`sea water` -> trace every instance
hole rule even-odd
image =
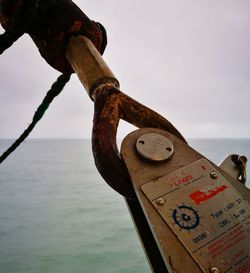
[[[39,140],[31,139],[22,144],[8,159],[0,165],[0,273],[132,273],[147,273],[151,272],[133,225],[123,198],[107,186],[94,166],[91,150],[90,140]],[[189,140],[190,145],[197,149],[212,161],[218,163],[226,156],[231,153],[244,154],[250,158],[250,140],[214,139]],[[0,140],[0,154],[11,144],[12,140]]]

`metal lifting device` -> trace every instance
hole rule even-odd
[[[29,7],[34,16],[33,27],[23,28],[32,38],[38,47],[41,54],[51,66],[64,73],[71,73],[75,72],[94,104],[94,116],[92,140],[93,154],[97,168],[107,183],[125,198],[152,270],[156,273],[243,273],[250,272],[250,223],[249,190],[244,184],[246,180],[246,156],[230,155],[218,166],[190,147],[176,128],[165,118],[120,91],[118,81],[101,56],[106,45],[105,29],[101,25],[90,20],[72,1],[66,0],[43,1],[7,0],[0,0],[0,22],[9,34],[22,21]],[[140,128],[124,138],[120,152],[115,141],[120,118]],[[23,33],[16,32],[16,39]],[[28,4],[33,3],[32,10]]]

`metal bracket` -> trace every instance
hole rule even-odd
[[[247,160],[246,156],[243,155],[241,156],[234,154],[232,154],[227,157],[220,163],[219,167],[225,171],[229,174],[235,179],[244,184],[246,183],[247,174],[246,173],[246,168]]]
[[[249,190],[231,176],[173,135],[163,130],[144,128],[133,132],[126,137],[122,144],[121,153],[132,181],[132,185],[159,249],[162,257],[169,272],[215,273],[230,273],[237,272],[250,264],[250,221]],[[152,134],[157,135],[159,139],[166,139],[173,144],[174,152],[168,159],[158,161],[153,154],[158,154],[162,158],[166,148],[163,144],[158,146],[149,144],[151,151],[152,158],[138,150],[137,144],[142,139],[147,140],[147,136]],[[143,229],[137,226],[138,230],[143,234]],[[162,147],[162,155],[160,151]]]

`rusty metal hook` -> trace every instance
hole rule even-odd
[[[120,119],[122,119],[134,125],[139,128],[147,127],[163,129],[170,132],[184,141],[185,140],[175,127],[167,120],[162,116],[131,98],[115,88],[104,88],[103,92],[98,92],[94,103],[95,107],[92,140],[92,147],[96,165],[99,171],[105,180],[111,187],[124,196],[128,198],[132,198],[134,193],[129,181],[130,181],[125,167],[118,150],[116,140],[117,130]]]
[[[66,58],[65,57],[65,50],[70,37],[78,35],[83,35],[89,38],[101,54],[103,53],[107,43],[106,30],[100,23],[90,20],[77,5],[70,0],[14,0],[0,0],[0,22],[8,35],[16,39],[11,42],[12,43],[25,33],[29,34],[38,48],[42,57],[47,61],[47,63],[62,73],[72,73],[73,71]]]
[[[82,36],[70,38],[67,49],[66,56],[73,69],[76,73],[94,103],[95,108],[92,138],[92,147],[96,165],[99,171],[107,183],[119,193],[128,198],[132,198],[134,193],[129,181],[129,177],[118,150],[116,140],[117,129],[119,124],[120,118],[140,128],[147,127],[163,129],[173,134],[184,141],[185,140],[178,130],[166,119],[157,113],[126,95],[119,90],[119,83],[101,56],[93,45],[90,40]]]
[[[119,91],[119,83],[100,55],[102,54],[106,45],[106,36],[105,29],[99,24],[91,20],[70,0],[57,0],[53,1],[47,0],[40,1],[32,0],[0,0],[0,21],[5,29],[12,31],[21,22],[28,4],[35,3],[35,12],[32,19],[33,24],[28,24],[28,28],[22,26],[22,30],[30,35],[38,47],[41,54],[51,66],[62,72],[76,72],[85,87],[91,99],[94,100],[95,108],[92,141],[93,151],[96,165],[99,171],[108,184],[117,191],[126,197],[131,198],[134,194],[129,182],[128,174],[119,153],[116,142],[117,129],[120,119],[124,120],[140,128],[145,127],[150,127],[163,129],[172,133],[184,141],[184,138],[172,124],[160,115]],[[17,21],[15,15],[19,18]]]

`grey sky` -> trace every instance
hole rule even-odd
[[[208,1],[202,0],[128,0],[124,1],[106,0],[75,1],[90,18],[100,22],[106,27],[108,35],[108,45],[104,57],[109,66],[121,83],[121,90],[168,118],[182,133],[186,137],[235,137],[250,138],[249,118],[250,86],[250,0],[212,0]],[[16,138],[30,122],[36,108],[59,73],[50,67],[40,56],[35,46],[29,37],[25,35],[0,57],[0,78],[1,82],[0,103],[0,138]],[[56,137],[65,138],[69,137],[86,138],[91,136],[93,105],[77,78],[73,76],[63,92],[53,103],[30,137]],[[123,136],[130,128],[122,124],[119,136]]]

